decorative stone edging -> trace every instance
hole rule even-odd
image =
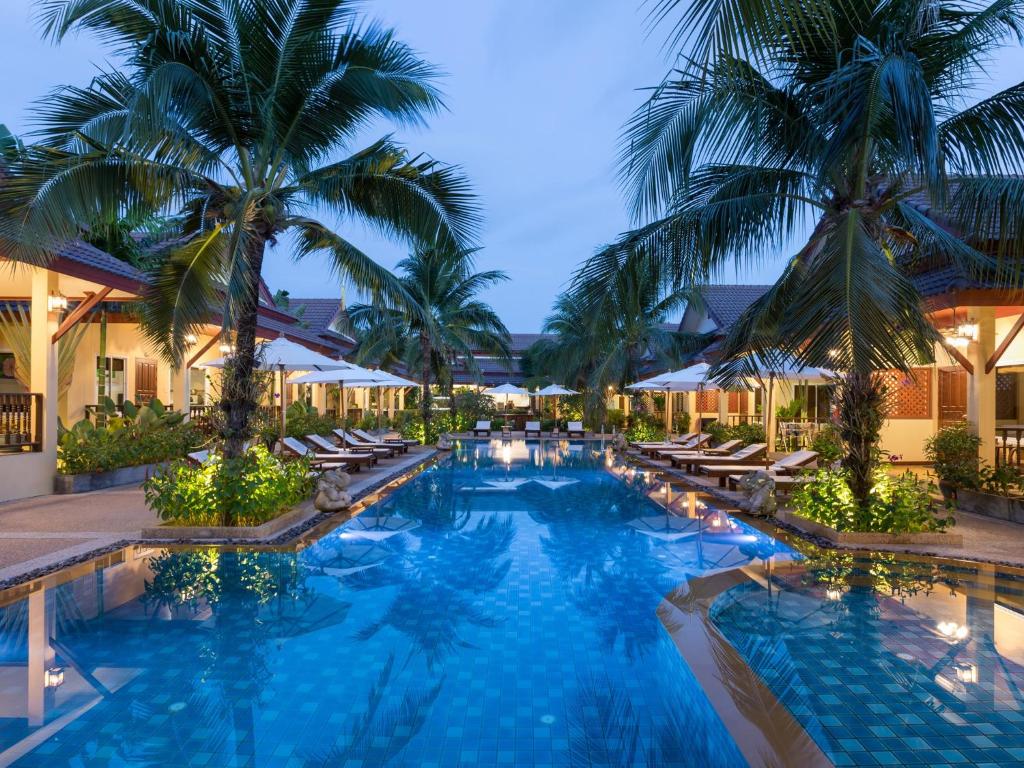
[[[279,533],[274,538],[258,539],[227,538],[200,540],[184,538],[169,539],[127,538],[54,563],[46,566],[22,573],[0,581],[0,590],[18,586],[66,569],[119,551],[131,546],[206,546],[239,545],[284,546],[294,541],[307,532],[332,519],[344,518],[345,512],[320,512],[297,522]],[[417,461],[403,467],[399,467],[353,494],[353,506],[400,478],[417,474],[429,464],[445,455],[432,449]],[[292,513],[287,513],[276,519],[283,518]]]
[[[939,545],[953,547],[963,547],[963,536],[958,533],[934,532],[904,533],[859,532],[841,531],[803,517],[790,510],[778,509],[775,515],[776,520],[787,523],[796,528],[815,535],[834,543],[856,546],[899,545]]]

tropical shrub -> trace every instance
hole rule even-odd
[[[875,471],[867,505],[858,504],[850,486],[848,469],[819,469],[810,480],[800,485],[793,495],[794,509],[800,516],[840,531],[875,532],[896,534],[941,531],[954,524],[952,515],[942,515],[932,496],[933,485],[920,479],[910,471],[898,476],[890,475],[880,468]]]
[[[605,425],[609,430],[614,429],[618,431],[622,431],[626,424],[626,416],[623,410],[619,409],[607,409],[605,413]]]
[[[691,419],[691,414],[687,412],[683,412],[675,415],[673,424],[674,430],[677,434],[684,434],[690,431]]]
[[[135,407],[130,401],[123,404],[123,416],[108,416],[105,427],[98,427],[88,420],[82,420],[60,434],[58,448],[58,472],[69,475],[103,472],[125,467],[159,463],[182,457],[200,444],[202,440],[201,434],[192,424],[182,422],[182,414],[167,411],[155,398],[149,406]]]
[[[215,453],[200,467],[179,459],[144,482],[145,501],[164,521],[173,525],[259,525],[310,497],[315,485],[307,459],[284,462],[275,457],[261,444],[237,458],[227,459]]]
[[[454,393],[451,404],[453,411],[473,422],[479,420],[491,418],[496,412],[495,402],[492,396],[467,388],[461,388]]]
[[[702,432],[711,435],[711,439],[714,444],[720,444],[730,439],[731,430],[729,426],[719,421],[714,421],[702,426]]]
[[[838,431],[833,425],[827,424],[818,430],[811,442],[809,448],[819,454],[819,462],[831,464],[843,456],[843,445]]]
[[[656,417],[641,413],[632,413],[629,427],[625,434],[627,440],[631,442],[651,442],[665,439],[664,427]]]
[[[308,434],[327,435],[338,426],[338,420],[333,417],[320,414],[317,409],[299,400],[290,404],[286,413],[286,434],[291,437],[300,438]]]
[[[980,467],[978,454],[982,440],[972,430],[971,424],[965,420],[941,428],[925,441],[925,453],[940,481],[958,487],[973,489],[980,485]]]
[[[740,423],[730,427],[730,438],[740,440],[746,445],[754,443],[763,443],[766,441],[765,432],[763,425],[756,423]]]

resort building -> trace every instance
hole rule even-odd
[[[144,275],[134,267],[82,242],[66,246],[44,269],[0,260],[0,423],[0,501],[49,493],[53,491],[59,423],[69,426],[93,414],[101,400],[99,371],[103,371],[102,394],[118,405],[127,400],[142,405],[156,398],[172,410],[188,409],[190,417],[199,418],[215,399],[218,375],[199,366],[225,353],[219,317],[212,311],[208,326],[193,339],[187,363],[176,371],[165,362],[144,335],[131,308],[144,289]],[[328,328],[304,324],[299,318],[274,305],[269,292],[264,290],[259,313],[258,335],[266,340],[283,337],[321,353],[338,358],[351,352],[352,341]],[[327,387],[316,386],[311,394],[322,411],[328,409]],[[353,402],[368,408],[369,390],[349,391]],[[288,402],[300,394],[293,385],[285,395]],[[275,383],[275,402],[280,402],[279,384]]]
[[[1019,378],[1024,370],[1024,338],[1019,333],[1024,324],[1024,296],[972,279],[950,265],[922,265],[914,276],[916,286],[927,303],[932,321],[945,340],[935,348],[935,363],[914,367],[912,377],[893,371],[885,374],[891,399],[889,415],[882,432],[882,447],[894,461],[909,463],[924,462],[924,442],[942,426],[964,419],[975,424],[982,439],[982,458],[988,462],[1019,462],[1017,447],[1024,433],[1024,389]],[[716,285],[703,287],[687,308],[678,328],[682,331],[714,334],[718,338],[724,337],[745,309],[771,286],[765,285]],[[821,381],[776,383],[772,402],[783,405],[799,400],[800,410],[782,425],[774,424],[774,413],[769,416],[771,430],[797,438],[829,420],[829,385]],[[762,420],[762,393],[758,390],[749,393],[731,392],[720,398],[718,392],[689,393],[676,408],[731,422]],[[708,360],[714,357],[718,343],[712,342],[703,353]]]

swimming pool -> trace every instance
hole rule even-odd
[[[666,487],[651,475],[624,470],[585,443],[472,442],[300,552],[200,549],[128,550],[103,567],[45,584],[0,610],[0,763],[22,766],[165,766],[588,765],[737,766],[745,760],[658,616],[663,597],[693,578],[792,554],[784,545],[706,505],[697,494]],[[676,515],[654,502],[667,500]]]

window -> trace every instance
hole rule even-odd
[[[824,422],[830,420],[830,411],[832,395],[832,386],[824,384],[799,384],[794,386],[794,399],[802,402],[801,419]]]
[[[97,356],[96,361],[97,371],[104,371],[105,381],[104,396],[109,398],[117,405],[123,404],[126,396],[126,358],[107,357],[103,365]],[[97,384],[97,402],[100,400],[99,388]]]

